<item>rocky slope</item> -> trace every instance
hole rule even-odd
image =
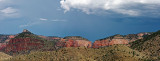
[[[82,46],[90,48],[92,45],[91,41],[88,40],[82,37],[78,36],[67,36],[69,37],[65,37],[59,40],[56,45],[58,47],[82,47]]]
[[[39,39],[38,38],[37,36],[28,31],[27,32],[23,32],[19,34],[17,34],[19,35],[9,41],[5,48],[5,52],[11,55],[12,55],[16,54],[14,55],[19,54],[29,53],[30,50],[34,50],[42,48],[44,45],[44,41]]]
[[[55,47],[55,42],[53,41],[47,40],[44,38],[42,38],[34,34],[27,30],[25,30],[21,33],[20,33],[14,38],[9,41],[4,49],[5,51],[5,53],[12,55],[23,54],[30,53],[30,51],[35,51],[42,50],[40,51],[48,50],[46,51],[50,50],[54,50],[55,49],[54,45]]]
[[[66,47],[80,47],[82,46],[90,48],[92,45],[91,41],[88,40],[82,37],[78,36],[73,36],[63,37],[65,38],[51,36],[49,37],[38,35],[36,35],[25,29],[24,31],[23,29],[23,32],[16,35],[17,36],[12,35],[14,36],[10,35],[5,37],[3,35],[3,38],[6,38],[5,41],[3,40],[5,42],[1,43],[0,44],[0,49],[1,51],[5,51],[7,53],[11,55],[21,54],[28,53],[31,51],[36,50],[47,51],[51,51],[59,48]]]
[[[45,36],[37,35],[36,36],[37,37],[47,40],[51,42],[50,45],[51,43],[55,45],[54,47],[58,48],[61,47],[77,47],[84,46],[90,48],[90,47],[97,48],[101,47],[106,46],[117,44],[129,44],[127,43],[132,42],[139,39],[143,39],[143,37],[144,37],[151,34],[152,33],[138,33],[140,34],[136,34],[122,35],[116,35],[109,37],[103,39],[97,40],[93,43],[93,46],[91,42],[92,41],[90,41],[85,38],[78,36],[70,36],[62,38],[60,37],[49,37]],[[15,36],[19,37],[27,37],[29,36],[21,35],[18,34],[16,35],[0,35],[0,43],[1,41],[0,46],[0,50],[4,48],[5,46],[6,48],[6,42],[7,44],[10,40],[11,39],[15,37]],[[24,28],[23,33],[29,32],[28,30],[25,29]],[[34,36],[31,38],[35,37],[35,35]],[[17,35],[18,35],[20,35],[18,36]]]
[[[91,41],[88,40],[88,39],[78,36],[68,36],[63,38],[54,36],[48,36],[50,37],[42,36],[38,36],[47,40],[55,41],[55,47],[59,48],[66,47],[80,47],[84,46],[90,48],[92,45]]]
[[[7,38],[8,40],[8,35],[0,35],[0,43],[4,43]]]
[[[8,44],[4,43],[0,43],[0,51],[2,51],[5,47],[6,49],[6,45]]]
[[[131,47],[134,49],[138,50],[142,52],[144,52],[148,55],[151,55],[149,56],[156,60],[160,60],[160,31],[158,31],[152,34],[153,35],[148,36],[143,39],[135,41],[136,42],[131,43]]]
[[[14,35],[0,35],[0,50],[3,50],[6,46],[9,41],[16,36]]]
[[[109,37],[103,39],[97,40],[94,42],[92,47],[94,48],[105,47],[103,46],[108,46],[116,44],[129,44],[129,42],[131,42],[135,41],[139,39],[142,39],[146,36],[151,34],[153,33],[141,33],[137,34],[133,34],[123,35],[119,35],[119,34]]]
[[[3,43],[7,42],[11,39],[15,37],[15,35],[0,35],[0,43]]]
[[[0,61],[5,61],[11,58],[13,57],[2,52],[0,52]]]
[[[23,60],[28,61],[143,61],[148,59],[146,55],[135,50],[133,50],[128,47],[124,45],[113,45],[113,46],[96,49],[92,48],[80,47],[76,48],[74,47],[68,48],[64,48],[54,51],[40,52],[36,51],[38,52],[31,52],[31,53],[27,55],[23,55],[17,56],[11,59],[13,61],[25,61]]]
[[[6,53],[9,54],[10,55],[4,55],[6,54],[0,52],[0,56],[2,56],[4,56],[2,58],[0,57],[0,60],[5,60],[7,59],[10,61],[142,61],[155,60],[159,61],[160,59],[160,31],[158,31],[154,33],[141,33],[137,34],[121,35],[118,34],[113,36],[98,40],[96,40],[93,44],[88,39],[78,36],[68,36],[63,38],[59,37],[52,36],[48,37],[39,35],[36,35],[27,30],[23,30],[23,32],[16,35],[0,35],[0,49],[1,51]],[[12,58],[10,57],[15,56]],[[13,55],[12,56],[8,56],[11,55]],[[7,58],[6,58],[7,56],[9,57]],[[8,59],[8,58],[10,58],[12,59]],[[129,47],[127,46],[130,45]]]
[[[37,50],[43,47],[44,45],[44,41],[36,39],[28,38],[17,38],[15,39],[11,39],[5,49],[5,52],[12,55],[14,54],[18,54],[29,53],[30,50]]]

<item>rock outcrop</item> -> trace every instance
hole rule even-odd
[[[15,37],[15,35],[0,35],[0,43],[3,43],[7,42],[11,39]]]
[[[44,41],[36,39],[30,38],[14,38],[16,39],[11,39],[7,45],[5,49],[5,52],[12,55],[13,54],[18,54],[21,53],[19,54],[27,53],[31,50],[34,50],[42,48],[44,45]]]
[[[134,34],[122,35],[118,35],[120,34],[109,37],[103,39],[97,40],[94,42],[92,47],[94,48],[105,47],[103,46],[108,46],[116,44],[127,44],[131,42],[135,41],[139,39],[143,39],[145,36],[150,35],[153,33],[137,33],[139,34]]]
[[[2,50],[6,47],[6,43],[0,43],[0,50]]]
[[[31,32],[26,29],[24,29],[23,32]]]
[[[78,36],[68,36],[70,37],[65,37],[59,40],[56,44],[57,47],[86,47],[90,48],[92,45],[91,41],[88,40],[82,37]]]
[[[136,41],[131,43],[131,48],[138,50],[141,52],[145,52],[145,54],[146,54],[155,59],[155,60],[156,61],[156,60],[159,61],[160,59],[159,60],[160,57],[160,31],[158,31],[150,35],[143,38],[144,39],[138,40]],[[153,61],[154,61],[154,60],[153,59]],[[157,59],[158,59],[158,60],[157,60]]]
[[[14,35],[0,35],[0,50],[3,50],[6,46],[9,41],[16,36]]]
[[[7,38],[8,40],[8,35],[0,35],[0,43],[4,43]]]
[[[150,33],[140,33],[136,34],[120,35],[116,35],[102,39],[98,40],[96,40],[93,44],[92,46],[92,42],[85,38],[78,36],[72,36],[64,37],[64,38],[52,36],[48,37],[47,36],[35,35],[26,29],[24,29],[22,33],[15,35],[0,35],[0,49],[3,49],[7,44],[5,43],[7,43],[12,39],[16,39],[17,37],[17,39],[21,38],[21,39],[25,38],[23,39],[28,38],[35,39],[39,38],[43,40],[47,40],[47,43],[51,42],[52,44],[53,42],[52,46],[55,45],[54,47],[80,47],[82,46],[90,48],[90,47],[97,48],[105,46],[108,46],[116,44],[127,44],[136,40],[141,39],[142,39],[146,36],[152,34]]]
[[[17,34],[16,38],[15,36],[14,39],[13,36],[9,36],[11,39],[12,37],[12,39],[9,40],[5,48],[4,47],[5,52],[11,55],[21,54],[28,53],[32,50],[37,50],[43,47],[44,47],[44,41],[42,40],[37,36],[27,30],[25,30],[21,33]]]
[[[133,50],[127,46],[125,45],[113,45],[113,46],[96,49],[90,48],[81,47],[75,48],[62,48],[55,51],[51,51],[37,52],[32,52],[29,54],[21,55],[11,58],[11,60],[9,61],[145,61],[146,58],[147,60],[147,56],[144,54],[140,52]]]

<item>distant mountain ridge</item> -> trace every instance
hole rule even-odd
[[[46,51],[44,50],[48,51],[53,50],[64,47],[82,47],[80,46],[91,47],[92,45],[92,44],[89,40],[79,36],[70,36],[62,38],[58,37],[50,37],[52,36],[48,37],[44,36],[36,35],[25,29],[24,28],[23,32],[16,35],[12,38],[10,38],[10,39],[3,47],[4,42],[2,45],[2,43],[0,44],[1,48],[0,49],[5,51],[6,53],[11,55],[24,54],[29,53],[31,51],[37,51],[35,50],[42,51]]]
[[[112,36],[102,39],[97,40],[93,43],[87,39],[80,36],[67,36],[63,38],[59,37],[48,36],[48,37],[46,36],[36,35],[32,33],[26,29],[24,29],[23,32],[15,35],[0,35],[0,42],[1,42],[0,44],[0,49],[4,48],[5,43],[6,45],[5,41],[9,42],[10,39],[15,38],[34,38],[49,40],[55,43],[52,44],[56,45],[53,47],[57,48],[64,47],[78,47],[83,46],[91,48],[91,47],[96,48],[103,47],[116,44],[129,44],[129,43],[139,39],[143,39],[143,37],[147,36],[153,33],[151,31],[150,33],[148,32],[140,33],[136,34],[120,35],[119,34]],[[3,46],[2,48],[1,46],[2,44]]]
[[[12,61],[23,60],[34,61],[39,60],[46,61],[54,61],[52,60],[59,61],[67,61],[67,60],[71,61],[75,61],[79,60],[84,61],[126,61],[146,61],[155,60],[159,61],[160,59],[160,31],[154,32],[147,32],[135,34],[122,35],[118,34],[112,36],[97,40],[93,43],[87,39],[80,36],[67,36],[63,38],[62,37],[48,36],[37,35],[25,29],[24,31],[20,33],[15,35],[1,35],[0,38],[1,38],[0,41],[2,41],[0,44],[0,51],[4,53],[1,54],[9,57],[11,58],[5,58],[5,60]]]

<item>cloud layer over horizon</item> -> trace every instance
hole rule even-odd
[[[98,12],[112,12],[120,14],[128,15],[133,16],[137,16],[145,14],[153,15],[157,14],[156,15],[158,14],[159,16],[160,12],[159,10],[160,6],[159,8],[160,4],[160,0],[61,0],[60,2],[61,6],[65,11],[63,12],[71,11],[69,10],[76,9],[81,10],[81,11],[86,13],[89,14],[94,14]]]

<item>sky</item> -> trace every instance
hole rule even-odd
[[[33,33],[38,35],[51,36],[57,36],[61,37],[70,36],[81,36],[88,39],[93,42],[94,41],[100,39],[117,34],[121,34],[123,35],[130,34],[134,34],[142,32],[154,32],[160,30],[160,0],[0,0],[0,34],[16,34],[22,32],[23,29],[27,29]]]

